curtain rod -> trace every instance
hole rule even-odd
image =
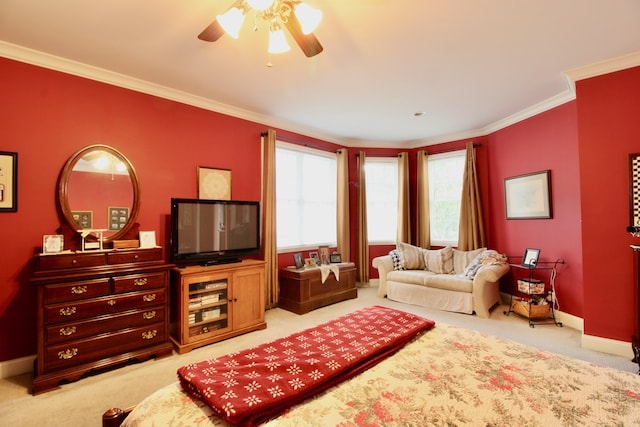
[[[466,144],[465,147],[459,148],[452,148],[437,150],[432,152],[428,152],[427,149],[423,150],[427,155],[440,154],[448,152],[465,150],[464,149],[466,148]],[[473,143],[473,148],[478,147],[483,145],[480,143]]]
[[[276,135],[276,140],[279,141],[301,145],[305,147],[311,148],[327,152],[336,152],[342,148],[342,147],[335,151],[318,145],[312,144],[306,141],[301,140],[285,136],[280,136]],[[267,132],[262,132],[261,135],[263,137],[267,135]]]
[[[369,154],[365,153],[365,156],[368,157],[401,157],[399,156],[403,153],[398,153],[397,155],[385,154],[378,154],[380,153],[373,154]],[[353,153],[355,157],[359,157],[360,152]]]

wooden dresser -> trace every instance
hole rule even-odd
[[[57,388],[62,381],[74,381],[91,372],[122,364],[130,360],[141,360],[169,355],[172,351],[168,330],[169,270],[174,266],[164,263],[162,248],[151,248],[67,253],[38,256],[32,283],[37,286],[37,327],[38,349],[33,386],[34,394]]]

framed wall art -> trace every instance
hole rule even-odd
[[[637,227],[640,226],[640,153],[629,154],[629,196],[630,218],[629,225]]]
[[[72,216],[76,223],[83,229],[93,229],[93,211],[72,211]]]
[[[108,225],[107,227],[108,231],[118,231],[122,229],[127,223],[129,218],[129,207],[108,207]]]
[[[225,169],[220,169],[198,166],[197,172],[198,188],[198,196],[200,199],[221,200],[231,200],[231,170]]]
[[[550,170],[543,171],[507,178],[504,180],[506,215],[506,219],[545,219],[552,218],[551,185],[550,174]]]
[[[0,151],[0,212],[17,212],[17,153]]]

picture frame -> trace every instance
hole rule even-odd
[[[313,251],[308,253],[309,257],[315,261],[315,265],[317,266],[321,265],[319,255],[317,251]]]
[[[64,248],[64,235],[43,235],[43,254],[51,254],[63,252]]]
[[[82,229],[93,229],[93,211],[72,211],[72,216],[74,220],[78,225]]]
[[[552,218],[551,179],[550,169],[541,171],[507,178],[504,179],[506,219],[548,219]]]
[[[0,212],[17,212],[17,187],[18,165],[17,161],[18,153],[10,152],[0,151]]]
[[[304,268],[307,269],[316,268],[317,266],[316,259],[314,258],[305,258],[305,263]]]
[[[536,267],[538,263],[540,253],[540,249],[532,248],[526,248],[522,260],[522,266],[526,267],[531,269]]]
[[[155,231],[140,231],[139,234],[139,247],[142,248],[152,248],[156,247],[156,235]]]
[[[319,260],[321,265],[326,265],[330,264],[330,257],[329,246],[319,246],[319,251],[318,249],[319,256]]]
[[[299,269],[304,268],[305,265],[302,257],[302,253],[297,253],[293,255],[295,266],[296,269]]]
[[[342,263],[342,258],[340,253],[334,253],[330,254],[330,263]]]
[[[127,223],[130,215],[129,207],[108,207],[107,226],[107,231],[118,231],[122,229]]]
[[[198,196],[200,199],[217,200],[231,200],[231,170],[200,166],[198,166],[197,169]]]
[[[640,153],[633,153],[628,155],[629,183],[629,209],[630,219],[629,226],[640,227]]]

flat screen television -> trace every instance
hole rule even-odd
[[[179,266],[200,264],[201,265],[210,265],[235,262],[239,261],[242,257],[260,253],[261,244],[260,223],[260,203],[253,201],[239,201],[171,198],[171,261]]]

